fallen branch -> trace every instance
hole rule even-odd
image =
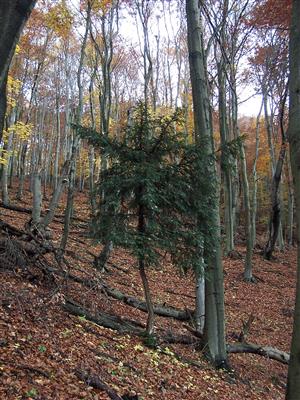
[[[112,400],[123,400],[123,398],[121,397],[111,388],[96,375],[83,370],[75,370],[75,375],[81,380],[85,382],[88,386],[105,391],[110,398]]]
[[[227,344],[227,352],[230,353],[250,353],[259,355],[275,360],[284,364],[288,364],[289,362],[290,356],[288,353],[278,350],[278,349],[267,346],[260,346],[255,344],[247,343],[235,343],[231,344]]]

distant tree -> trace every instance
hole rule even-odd
[[[290,94],[289,113],[289,120],[288,135],[290,146],[290,154],[295,192],[297,227],[298,249],[297,287],[296,288],[296,302],[294,316],[294,322],[293,335],[291,347],[291,355],[288,373],[288,380],[286,398],[288,400],[295,400],[300,398],[300,247],[299,243],[300,239],[300,95],[300,26],[300,0],[293,0],[290,39],[290,83],[289,90]]]
[[[37,0],[2,0],[0,3],[0,140],[2,140],[2,134],[6,108],[6,87],[9,67],[20,35],[25,24]]]
[[[213,236],[210,192],[214,191],[214,180],[208,180],[205,173],[198,177],[199,170],[204,170],[213,155],[207,156],[200,151],[201,141],[196,145],[186,145],[185,137],[174,130],[174,125],[183,124],[183,119],[179,110],[170,116],[157,116],[150,113],[145,105],[141,103],[133,113],[133,120],[122,140],[111,139],[86,128],[78,128],[81,137],[89,139],[90,143],[102,149],[102,157],[106,157],[109,167],[101,173],[98,189],[100,201],[97,214],[93,221],[92,232],[94,238],[104,244],[111,240],[115,245],[128,249],[136,257],[145,295],[148,310],[147,333],[152,334],[154,330],[154,314],[146,270],[148,266],[157,266],[166,252],[171,255],[172,261],[184,270],[193,268],[197,276],[203,273],[203,248],[213,252],[211,236]],[[105,196],[100,195],[105,191]]]

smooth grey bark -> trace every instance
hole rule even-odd
[[[250,343],[233,343],[227,345],[227,351],[230,353],[250,353],[259,355],[267,357],[267,358],[275,360],[284,364],[289,364],[290,357],[288,353],[279,350],[268,346],[262,346]],[[298,400],[294,396],[293,400]]]
[[[244,201],[245,223],[246,250],[246,255],[244,267],[244,280],[248,282],[253,282],[254,280],[252,272],[252,260],[253,250],[252,229],[251,210],[250,199],[249,186],[247,172],[247,167],[245,154],[244,143],[240,141],[239,145],[240,149],[241,174],[242,178],[243,194]]]
[[[252,197],[252,206],[251,221],[252,219],[251,226],[251,230],[252,244],[254,248],[256,244],[256,227],[257,205],[257,183],[258,179],[257,172],[257,164],[259,155],[260,135],[260,127],[261,121],[260,123],[262,109],[263,107],[263,103],[262,101],[261,105],[256,121],[256,128],[255,151],[255,156],[253,164],[252,173],[253,180]]]
[[[300,0],[293,0],[292,5],[292,14],[290,36],[289,59],[290,76],[289,91],[289,118],[288,137],[290,145],[290,154],[295,193],[298,249],[297,254],[297,274],[296,297],[294,316],[293,334],[292,339],[290,355],[290,362],[288,372],[288,376],[286,396],[286,400],[294,400],[300,398]]]
[[[196,332],[202,334],[203,334],[205,323],[205,280],[203,276],[199,275],[196,280],[196,301],[195,314],[195,318]]]
[[[38,225],[40,221],[41,216],[42,198],[41,174],[37,166],[34,171],[33,182],[33,200],[32,217],[32,221],[34,225]]]
[[[40,223],[44,228],[48,227],[53,220],[57,206],[58,206],[62,193],[66,186],[67,186],[70,172],[70,162],[68,159],[64,164],[61,174],[58,180],[57,186],[52,195],[48,210],[44,217],[42,219]]]
[[[220,231],[219,198],[219,186],[217,183],[217,176],[215,163],[211,161],[203,173],[207,173],[207,178],[216,182],[216,191],[210,200],[212,209],[214,210],[214,217],[212,223],[212,230],[215,236],[214,239],[215,247],[214,252],[209,252],[204,250],[204,261],[207,266],[205,280],[205,310],[204,347],[207,354],[213,363],[217,366],[227,367],[227,355],[225,341],[225,327],[224,294],[223,272],[221,254]],[[186,0],[186,8],[188,35],[188,42],[189,60],[194,110],[194,116],[195,134],[196,140],[202,143],[202,149],[208,157],[214,155],[213,133],[206,67],[206,63],[203,42],[203,33],[201,23],[199,3],[197,0]]]

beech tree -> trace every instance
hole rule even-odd
[[[219,366],[226,366],[227,362],[225,339],[224,295],[223,280],[223,273],[221,255],[220,230],[219,199],[219,187],[217,177],[215,162],[209,162],[205,171],[198,172],[206,174],[206,177],[215,183],[215,193],[211,195],[210,202],[214,217],[211,222],[210,230],[214,237],[214,252],[204,248],[204,262],[206,266],[205,289],[205,325],[204,332],[205,348],[213,363]],[[188,45],[190,70],[194,111],[195,139],[202,142],[202,151],[207,155],[214,153],[212,121],[208,89],[208,85],[205,56],[203,46],[203,33],[200,18],[200,9],[197,0],[186,0],[186,9],[188,33]]]
[[[4,0],[0,2],[0,140],[2,139],[2,135],[4,120],[6,109],[6,89],[9,67],[20,35],[23,27],[27,20],[37,0]]]
[[[300,398],[300,248],[299,244],[300,236],[300,94],[300,22],[300,0],[293,0],[291,24],[289,57],[290,65],[290,82],[289,91],[290,95],[289,102],[289,120],[288,135],[290,146],[290,154],[292,171],[295,191],[296,211],[297,226],[298,248],[297,276],[296,297],[296,302],[295,306],[293,334],[291,348],[291,355],[288,373],[288,380],[286,396],[286,400],[294,400]]]

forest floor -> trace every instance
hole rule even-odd
[[[63,305],[70,299],[94,314],[103,312],[136,321],[136,326],[145,326],[147,314],[108,296],[100,283],[104,281],[107,285],[142,300],[143,296],[142,284],[133,258],[123,250],[118,248],[114,250],[108,266],[108,272],[101,274],[92,267],[93,255],[99,252],[99,247],[86,237],[89,214],[87,200],[83,194],[77,194],[75,200],[76,216],[82,220],[73,222],[68,248],[69,274],[96,282],[88,287],[57,275],[43,273],[38,263],[11,270],[0,268],[0,400],[32,399],[49,400],[109,399],[106,392],[93,387],[92,379],[87,383],[78,376],[78,371],[84,371],[94,377],[98,377],[121,396],[125,394],[137,394],[139,400],[165,399],[170,400],[224,399],[241,400],[252,399],[277,400],[284,399],[284,395],[288,366],[258,355],[246,354],[230,354],[229,358],[233,373],[213,369],[205,360],[185,322],[163,317],[156,317],[156,332],[163,337],[171,332],[192,339],[190,344],[169,344],[162,341],[157,348],[148,348],[140,336],[116,331],[99,326],[83,316],[76,316],[67,312]],[[242,278],[243,258],[224,258],[226,322],[227,342],[236,342],[244,321],[251,315],[255,316],[246,340],[252,343],[275,347],[284,351],[289,351],[293,317],[296,267],[296,249],[290,248],[284,253],[277,252],[272,262],[264,261],[258,251],[254,256],[254,274],[258,278],[256,284],[245,283]],[[161,266],[150,270],[148,274],[154,301],[183,309],[193,309],[194,299],[194,276],[183,276],[166,259]],[[21,229],[29,218],[28,214],[0,208],[1,219]],[[63,224],[57,219],[52,225],[55,243],[59,244]],[[11,198],[13,204],[31,208],[31,194],[26,190],[23,202],[16,202],[12,191]],[[57,267],[51,256],[44,256],[44,261]],[[242,242],[237,250],[244,256],[245,250]],[[63,215],[63,200],[57,214]]]

